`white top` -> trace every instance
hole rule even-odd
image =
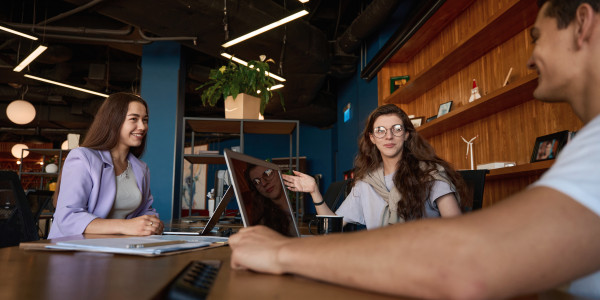
[[[535,182],[532,186],[545,186],[562,192],[600,216],[600,116],[596,116],[591,122],[584,126],[559,154],[553,166],[543,175],[539,181]],[[570,284],[569,292],[580,296],[597,299],[600,298],[600,271],[591,275],[587,276],[575,281]]]
[[[135,211],[140,205],[142,201],[142,195],[137,185],[135,176],[131,168],[131,165],[128,160],[128,167],[121,175],[116,176],[117,186],[115,201],[107,219],[125,219],[127,215]]]
[[[341,205],[335,213],[344,217],[344,221],[350,223],[357,223],[366,225],[367,229],[372,229],[381,227],[383,220],[383,215],[387,202],[366,182],[359,180]],[[436,218],[441,216],[435,200],[442,196],[454,192],[446,182],[436,180],[431,189],[425,205],[425,213],[424,218]],[[394,173],[384,176],[386,186],[389,191],[394,187],[393,179]]]

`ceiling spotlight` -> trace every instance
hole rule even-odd
[[[299,0],[299,2],[304,3],[306,3],[310,1],[308,0]]]
[[[245,61],[235,57],[227,53],[221,53],[221,56],[225,57],[232,60],[232,61],[236,62],[245,66],[248,66],[248,63]],[[268,76],[282,82],[284,82],[287,80],[279,76],[269,72],[265,72],[267,76]]]
[[[17,66],[13,69],[13,71],[18,72],[20,72],[47,49],[47,46],[40,45],[36,50],[35,50],[28,56]]]
[[[28,146],[24,144],[15,144],[11,149],[11,154],[16,158],[21,158],[21,154],[23,159],[24,158],[28,156],[29,152],[30,151],[21,151],[24,149],[28,149]]]
[[[38,40],[38,38],[37,37],[26,34],[3,26],[0,26],[0,30],[1,30],[18,35],[32,40]]]
[[[296,19],[308,14],[309,11],[303,10],[280,20],[258,29],[242,36],[232,40],[223,44],[222,43],[222,47],[227,48],[238,43],[250,38],[282,25]]]
[[[88,93],[95,95],[104,97],[108,97],[108,95],[106,94],[101,93],[93,91],[62,83],[34,76],[25,73],[24,77],[30,78],[36,80],[64,87]]]
[[[27,124],[34,120],[36,113],[35,107],[29,102],[25,100],[14,100],[7,106],[6,111],[7,117],[14,123],[21,125]]]

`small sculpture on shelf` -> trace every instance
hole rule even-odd
[[[466,157],[467,159],[469,156],[470,153],[470,156],[471,170],[475,170],[474,166],[473,153],[473,141],[479,136],[477,135],[468,141],[463,137],[461,135],[462,140],[467,144]]]
[[[477,84],[475,79],[473,79],[473,83],[471,91],[471,96],[470,94],[469,102],[472,102],[476,100],[481,98]]]

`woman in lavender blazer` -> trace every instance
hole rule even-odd
[[[48,238],[54,238],[85,233],[104,234],[147,235],[162,233],[164,226],[152,206],[153,200],[150,190],[149,170],[146,164],[139,159],[145,148],[148,125],[148,113],[146,101],[136,95],[125,93],[117,93],[108,97],[100,108],[81,146],[70,151],[66,159],[62,170],[54,219]]]

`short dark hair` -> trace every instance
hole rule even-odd
[[[563,29],[567,27],[574,19],[577,8],[583,3],[587,3],[593,8],[595,12],[599,12],[600,8],[600,0],[538,0],[538,6],[541,7],[544,3],[549,2],[549,6],[545,12],[545,15],[549,17],[556,18],[559,29]]]
[[[89,129],[81,146],[97,150],[109,150],[116,146],[118,142],[121,127],[124,122],[130,102],[138,102],[144,105],[149,115],[147,103],[140,97],[130,93],[121,92],[110,95],[103,103],[99,109]],[[138,158],[142,155],[145,149],[147,135],[144,135],[141,146],[135,147],[131,147],[130,152]]]

